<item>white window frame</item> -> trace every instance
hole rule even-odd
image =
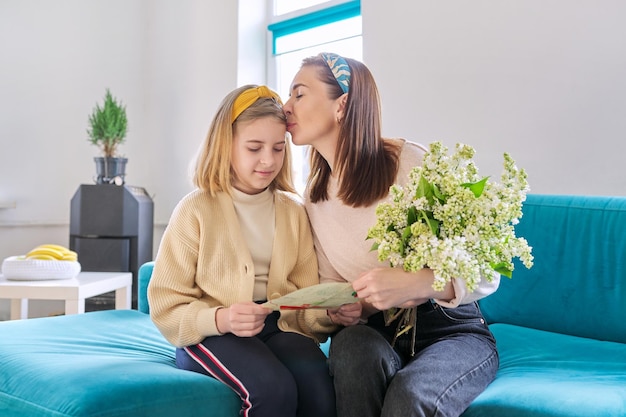
[[[274,14],[274,0],[268,0],[268,8],[270,19],[268,27],[267,48],[268,54],[267,63],[268,85],[279,93],[284,100],[288,100],[288,92],[279,79],[276,54],[276,40],[282,36],[286,36],[313,28],[356,17],[361,18],[361,0],[331,0],[310,7],[297,10],[278,16]],[[307,147],[293,147],[294,182],[299,192],[303,192],[308,172],[308,161],[306,155]],[[356,56],[350,56],[358,59],[362,57]],[[362,31],[358,36],[362,39]],[[342,52],[329,50],[328,52]],[[311,45],[303,45],[307,48]]]

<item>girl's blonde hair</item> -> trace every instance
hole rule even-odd
[[[213,197],[217,193],[222,191],[232,195],[233,172],[231,168],[232,162],[232,149],[235,130],[240,123],[244,123],[264,118],[273,118],[284,123],[286,129],[286,117],[282,109],[282,104],[275,92],[273,97],[259,97],[236,117],[233,122],[232,118],[234,105],[238,97],[247,90],[260,87],[256,85],[245,85],[234,90],[223,99],[212,121],[209,131],[198,152],[194,171],[193,180],[194,185],[200,189],[209,192]],[[286,133],[285,138],[286,144],[283,164],[278,174],[269,187],[273,190],[281,190],[296,193],[292,178],[290,134]]]

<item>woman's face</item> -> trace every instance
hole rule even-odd
[[[287,129],[291,134],[293,143],[297,145],[311,145],[317,148],[324,142],[332,141],[333,143],[337,140],[339,131],[339,124],[336,120],[340,117],[339,108],[340,98],[335,100],[331,99],[328,94],[327,85],[320,80],[317,74],[318,69],[313,66],[303,66],[295,76],[290,89],[290,97],[283,107],[287,117]]]
[[[251,195],[260,193],[267,188],[279,173],[283,165],[286,144],[285,139],[286,132],[284,123],[274,117],[266,117],[248,122],[238,123],[235,129],[232,148],[232,169],[234,173],[233,187],[243,192]]]

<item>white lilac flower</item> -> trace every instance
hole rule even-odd
[[[532,249],[524,238],[515,236],[514,227],[522,216],[522,205],[529,189],[525,171],[518,169],[509,154],[504,153],[504,170],[499,184],[480,177],[478,169],[472,159],[475,153],[471,145],[457,144],[453,155],[447,155],[447,148],[440,142],[433,142],[424,157],[422,165],[413,168],[408,175],[408,182],[404,187],[394,184],[390,189],[390,202],[380,204],[376,209],[377,221],[368,231],[368,239],[372,239],[380,261],[388,261],[391,266],[403,268],[408,271],[415,271],[427,267],[433,270],[435,278],[433,289],[442,290],[449,281],[455,278],[464,279],[468,290],[473,291],[484,277],[491,282],[496,272],[511,277],[514,266],[512,259],[518,257],[527,268],[533,267]]]

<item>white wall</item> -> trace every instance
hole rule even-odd
[[[192,187],[188,173],[197,148],[206,135],[211,118],[224,95],[237,86],[237,2],[207,2],[203,0],[89,0],[0,0],[0,202],[15,203],[15,208],[0,208],[0,260],[12,255],[22,254],[35,245],[47,242],[69,245],[69,206],[71,198],[80,184],[91,184],[95,169],[93,158],[99,151],[86,140],[87,117],[96,103],[102,101],[106,87],[127,106],[129,130],[126,142],[119,149],[129,159],[126,178],[127,184],[145,187],[155,203],[155,250],[173,207]],[[8,303],[0,301],[0,320],[8,315]]]
[[[626,195],[626,174],[623,167],[626,147],[626,2],[619,0],[496,0],[449,1],[418,0],[362,0],[364,43],[364,59],[376,77],[382,95],[385,133],[394,136],[402,136],[423,143],[441,139],[450,148],[457,142],[471,143],[477,150],[477,163],[482,173],[499,176],[502,170],[502,153],[506,151],[528,172],[531,191],[538,193],[614,195]]]
[[[98,151],[86,140],[87,117],[108,86],[127,105],[130,131],[121,151],[129,158],[127,183],[145,187],[155,202],[155,249],[174,204],[192,188],[187,169],[223,95],[241,83],[262,82],[267,66],[262,57],[265,51],[261,0],[220,1],[188,0],[0,0],[0,202],[16,202],[16,208],[0,209],[0,260],[44,242],[69,244],[69,202],[80,183],[92,183]],[[424,143],[439,139],[452,147],[456,141],[472,144],[477,150],[477,163],[484,174],[499,175],[503,152],[508,151],[528,173],[532,192],[624,195],[626,180],[623,169],[626,141],[626,3],[621,0],[446,0],[362,0],[365,61],[376,76],[383,100],[384,132],[390,136],[401,136]],[[9,310],[0,302],[0,319]]]

